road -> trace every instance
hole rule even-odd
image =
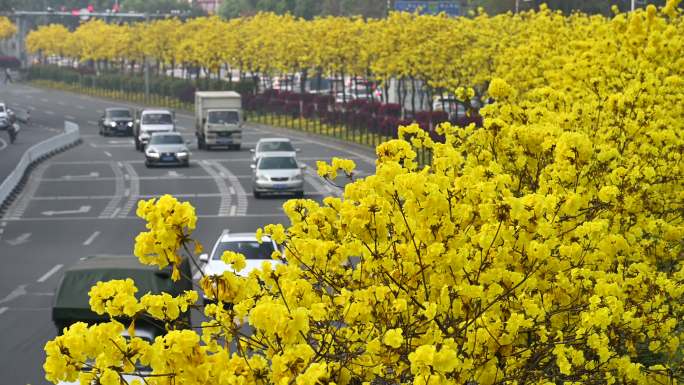
[[[57,117],[56,112],[50,109],[43,109],[36,111],[31,111],[32,114],[30,126],[19,122],[20,127],[20,131],[15,142],[10,144],[8,132],[4,131],[0,131],[0,182],[15,169],[14,167],[26,150],[33,145],[52,136],[63,131],[63,122]],[[29,106],[23,104],[18,104],[14,102],[22,102],[28,99],[36,99],[40,102],[42,90],[37,89],[16,84],[9,84],[5,85],[0,85],[0,102],[8,103],[8,107],[18,110],[20,108],[24,110]],[[31,105],[39,105],[32,102]]]
[[[54,337],[56,330],[50,320],[50,308],[54,291],[64,269],[85,256],[96,254],[132,254],[134,236],[144,229],[144,222],[135,216],[136,201],[167,193],[191,202],[196,208],[199,219],[195,237],[209,249],[223,229],[234,231],[252,231],[269,223],[287,223],[281,207],[286,198],[254,199],[251,195],[250,149],[260,137],[288,136],[301,151],[298,159],[308,165],[305,189],[306,198],[320,200],[330,193],[329,187],[315,175],[315,161],[338,156],[354,159],[362,176],[374,170],[374,158],[372,150],[262,126],[248,125],[243,136],[244,145],[241,151],[198,151],[193,143],[190,168],[145,168],[142,153],[135,151],[131,138],[105,138],[97,134],[96,122],[104,108],[121,104],[53,90],[39,90],[24,86],[2,95],[10,104],[29,106],[35,111],[32,116],[37,125],[48,127],[62,127],[65,119],[74,121],[81,126],[82,144],[49,159],[35,168],[21,194],[0,219],[0,295],[0,371],[3,384],[44,384],[42,365],[44,358],[43,347],[46,341]],[[192,143],[192,116],[177,114],[179,129]],[[4,156],[0,151],[0,163]]]

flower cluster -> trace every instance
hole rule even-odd
[[[682,138],[684,21],[676,12],[676,2],[670,0],[661,11],[653,7],[608,18],[578,14],[566,16],[548,11],[481,18],[493,32],[510,31],[510,38],[490,42],[502,52],[492,60],[488,89],[493,99],[482,111],[485,126],[458,128],[445,123],[436,129],[444,141],[433,140],[415,125],[401,128],[399,138],[377,146],[376,173],[345,185],[343,197],[319,201],[300,199],[283,204],[290,225],[272,224],[257,231],[257,238],[267,235],[285,250],[244,277],[230,271],[201,279],[200,284],[208,300],[201,332],[175,329],[140,351],[140,361],[150,365],[152,383],[289,385],[411,384],[415,385],[604,383],[641,385],[684,382],[682,339],[684,335],[684,249]],[[139,215],[147,220],[149,232],[137,240],[143,261],[172,263],[179,248],[190,252],[189,230],[195,228],[192,209],[168,197],[140,204]],[[76,379],[81,362],[95,358],[110,365],[86,372],[95,377],[125,372],[126,349],[117,354],[111,346],[88,338],[94,329],[78,324],[47,344],[46,374],[51,381]],[[124,312],[133,288],[125,282],[95,287],[94,307]],[[319,174],[332,180],[340,169],[351,175],[353,163],[336,160],[319,166]],[[228,252],[222,258],[237,271],[245,264],[242,256]],[[416,159],[418,149],[430,151],[430,162],[423,167]],[[145,303],[148,311],[171,318],[176,312],[159,313],[160,307]],[[472,52],[464,52],[463,61],[479,62]]]

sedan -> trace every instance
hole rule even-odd
[[[121,135],[131,136],[133,133],[133,128],[134,124],[133,120],[133,116],[130,109],[125,108],[106,108],[104,114],[100,119],[98,124],[99,128],[99,134],[104,136]]]
[[[145,149],[145,165],[149,167],[157,165],[177,165],[189,167],[189,150],[186,143],[179,132],[160,132],[154,133],[150,136],[150,140]]]
[[[295,149],[292,145],[290,139],[286,138],[261,138],[257,143],[254,149],[250,150],[253,154],[252,158],[252,162],[256,163],[257,159],[267,154],[275,152],[282,153],[287,153],[287,155],[295,156],[299,149]]]
[[[303,176],[303,170],[306,166],[300,166],[295,157],[286,153],[270,153],[259,158],[256,163],[251,166],[253,170],[253,179],[252,188],[254,197],[259,198],[264,194],[268,193],[279,194],[293,194],[298,197],[302,197],[304,193],[303,190],[304,183]]]

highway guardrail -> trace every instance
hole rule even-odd
[[[4,206],[6,202],[12,195],[15,190],[21,183],[26,172],[33,163],[42,159],[49,155],[78,143],[80,140],[80,130],[78,124],[69,121],[65,121],[64,128],[64,132],[31,146],[23,155],[15,168],[5,179],[0,186],[0,207]]]

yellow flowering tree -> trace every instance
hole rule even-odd
[[[243,255],[226,252],[221,259],[233,268],[217,276],[203,276],[198,283],[202,294],[215,302],[204,307],[197,305],[198,292],[138,297],[134,281],[101,282],[90,291],[92,310],[121,319],[148,316],[168,326],[168,333],[152,342],[119,337],[126,325],[116,321],[101,325],[75,324],[46,345],[46,379],[117,384],[140,363],[151,366],[151,373],[138,373],[150,384],[247,384],[308,385],[411,384],[676,384],[684,382],[682,339],[684,335],[684,188],[683,150],[684,81],[682,21],[670,2],[660,11],[653,7],[609,19],[578,14],[566,17],[546,10],[509,17],[536,40],[510,39],[492,64],[486,92],[493,102],[483,109],[484,127],[437,127],[444,140],[435,141],[416,125],[400,128],[400,137],[377,146],[376,174],[348,183],[341,198],[287,201],[283,206],[290,223],[265,226],[256,236],[268,235],[285,249],[246,277],[237,274],[246,266]],[[139,202],[137,213],[148,226],[135,240],[135,253],[143,264],[173,267],[176,279],[181,258],[193,258],[202,248],[191,238],[197,220],[193,207],[168,196]],[[339,176],[354,178],[354,162],[335,158],[318,164],[319,175],[332,181]],[[206,319],[195,332],[174,321],[189,307],[203,312]],[[416,151],[426,148],[433,153],[429,165],[419,166]],[[549,44],[552,35],[562,36],[567,44]]]
[[[17,31],[15,24],[9,19],[7,17],[1,16],[0,17],[0,40],[2,40],[10,37],[14,35]]]

